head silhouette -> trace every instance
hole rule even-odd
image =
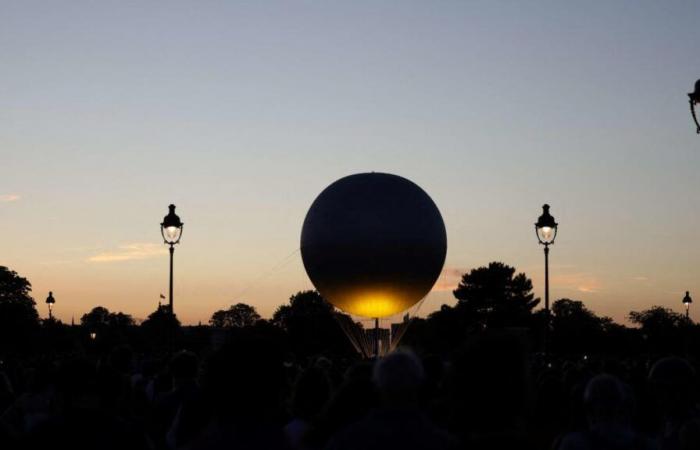
[[[661,359],[654,364],[649,374],[649,380],[652,388],[662,410],[667,417],[677,417],[686,414],[690,408],[694,405],[696,397],[695,371],[689,363],[684,359],[675,356]]]
[[[408,351],[395,351],[377,362],[374,368],[373,375],[373,381],[385,404],[392,406],[399,406],[413,403],[417,400],[418,393],[424,382],[425,376],[423,365],[416,355]]]
[[[584,394],[584,403],[586,408],[587,416],[590,425],[593,426],[604,424],[625,424],[629,421],[632,407],[632,396],[630,390],[616,377],[611,375],[604,374],[593,377],[587,384]]]

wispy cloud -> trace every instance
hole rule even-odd
[[[572,273],[552,276],[551,282],[553,286],[560,288],[573,290],[584,293],[595,293],[600,291],[602,285],[599,279],[595,276],[591,274],[583,272],[578,272],[576,273]]]
[[[0,203],[6,203],[18,201],[21,198],[20,195],[14,194],[0,194]]]
[[[116,262],[147,259],[155,257],[161,256],[167,253],[166,249],[161,245],[150,243],[129,243],[131,244],[120,245],[117,249],[105,251],[90,257],[86,260],[89,262],[103,263],[108,262]]]
[[[51,261],[47,261],[41,262],[38,264],[42,265],[47,266],[61,265],[72,264],[78,262],[75,260],[53,260]]]
[[[550,281],[553,287],[584,293],[596,293],[601,290],[602,284],[596,276],[589,273],[571,271],[575,266],[568,266],[562,269],[563,266],[557,266],[557,270],[561,270],[566,273],[552,276]],[[461,280],[463,274],[471,269],[456,267],[445,267],[435,284],[431,292],[450,292],[454,290]]]
[[[88,246],[84,246],[68,247],[62,249],[63,252],[72,253],[76,253],[95,252],[101,250],[102,250],[106,247],[98,245],[97,245],[92,245]]]
[[[457,286],[461,280],[463,274],[468,271],[467,269],[455,267],[445,267],[442,272],[439,278],[436,282],[431,291],[432,292],[450,292],[454,290]]]

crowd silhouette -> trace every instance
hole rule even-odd
[[[529,354],[520,335],[511,331],[486,331],[445,358],[418,354],[403,348],[375,361],[334,360],[320,355],[296,362],[274,341],[251,330],[231,337],[218,348],[197,353],[183,349],[172,356],[141,354],[122,344],[106,352],[92,355],[58,355],[4,362],[0,378],[0,446],[4,449],[74,448],[79,449],[389,449],[700,449],[700,412],[697,407],[697,372],[690,362],[675,355],[657,360],[589,358],[575,362]]]
[[[38,338],[25,342],[4,339],[0,344],[0,449],[250,449],[329,450],[371,449],[616,449],[688,450],[700,448],[700,410],[698,406],[697,348],[689,338],[696,325],[660,307],[635,314],[640,328],[626,328],[587,310],[579,301],[561,300],[553,310],[552,349],[543,353],[537,331],[541,323],[529,281],[501,263],[494,263],[491,277],[485,267],[466,274],[456,293],[461,302],[411,324],[403,347],[379,359],[363,359],[353,351],[332,316],[332,309],[315,291],[297,293],[268,322],[246,305],[236,305],[213,316],[211,325],[184,327],[162,306],[139,326],[127,315],[97,308],[83,315],[80,325],[67,326],[51,317],[30,330]],[[30,288],[6,269],[0,272],[0,307],[6,327],[12,311],[29,310],[16,307]],[[478,286],[487,284],[493,296],[491,307]],[[499,297],[492,281],[510,294]],[[515,304],[515,314],[509,314],[506,305]]]

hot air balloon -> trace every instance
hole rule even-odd
[[[445,225],[437,207],[427,193],[410,180],[396,175],[372,172],[352,175],[339,179],[322,191],[312,204],[305,218],[301,235],[301,253],[304,266],[310,279],[319,292],[337,308],[352,315],[369,318],[386,318],[403,312],[422,300],[429,292],[441,273],[445,259],[447,246]]]

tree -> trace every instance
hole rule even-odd
[[[108,309],[101,306],[94,307],[90,312],[83,315],[80,320],[81,324],[85,327],[90,328],[101,328],[107,325],[110,313]]]
[[[433,312],[425,319],[413,317],[401,341],[401,345],[406,345],[415,350],[425,354],[447,355],[460,345],[465,339],[469,333],[475,331],[467,322],[465,315],[455,307],[443,304],[440,309]]]
[[[541,301],[532,294],[532,281],[523,273],[515,274],[515,268],[509,266],[499,262],[492,262],[486,267],[479,267],[463,275],[461,281],[453,293],[458,302],[457,309],[467,318],[468,322],[476,322],[482,325],[491,326],[521,326],[526,324],[533,309]]]
[[[100,306],[95,307],[89,312],[83,315],[80,320],[82,326],[92,329],[102,329],[106,327],[119,328],[123,329],[136,324],[131,315],[120,312],[114,313],[110,312],[107,308]]]
[[[559,353],[578,354],[606,350],[605,345],[606,335],[612,323],[612,319],[605,317],[600,317],[591,311],[580,301],[565,298],[555,301],[552,307],[552,332],[551,341],[553,349]]]
[[[332,317],[334,310],[333,306],[322,297],[317,291],[308,290],[306,291],[301,291],[291,296],[288,305],[283,305],[278,308],[273,315],[272,320],[273,323],[286,329],[294,325],[294,322],[301,319],[324,317]]]
[[[169,307],[164,305],[159,307],[144,320],[139,327],[147,340],[151,343],[159,345],[165,345],[170,343],[179,338],[181,327],[180,323],[175,314],[170,313]]]
[[[111,327],[118,328],[122,329],[130,327],[135,325],[135,321],[131,315],[120,312],[115,313],[110,313],[108,318],[108,322]]]
[[[353,351],[348,339],[343,333],[341,328],[334,315],[336,314],[332,305],[325,300],[317,291],[302,291],[290,296],[289,304],[280,306],[273,315],[271,322],[286,331],[290,345],[297,355],[302,356],[313,355],[321,353],[344,354],[352,354]]]
[[[653,306],[652,308],[638,312],[633,310],[629,314],[629,318],[631,322],[640,326],[643,332],[651,333],[662,332],[677,328],[685,323],[685,318],[682,314],[674,312],[671,309],[659,306]]]
[[[29,281],[6,267],[0,265],[0,349],[18,349],[30,343],[34,339],[34,335],[39,326],[39,318],[34,301],[30,294],[31,290],[31,285]]]
[[[128,342],[134,330],[135,321],[130,315],[120,312],[115,313],[111,312],[105,307],[101,306],[97,306],[81,317],[80,321],[81,325],[84,329],[85,336],[95,333],[99,342],[101,347],[108,348],[119,343],[123,343]]]
[[[173,327],[180,327],[180,323],[175,314],[170,313],[168,306],[160,306],[153,312],[149,315],[147,319],[142,322],[141,326],[146,328]]]
[[[209,321],[211,325],[218,328],[243,327],[248,327],[253,325],[261,318],[254,307],[243,303],[238,303],[225,310],[219,310],[214,313]]]
[[[683,337],[684,327],[687,323],[684,315],[675,312],[668,308],[657,306],[653,306],[649,309],[641,311],[631,311],[629,314],[629,320],[633,323],[640,326],[640,329],[651,351],[659,351],[666,352],[673,349],[677,350],[682,347],[684,339]]]

